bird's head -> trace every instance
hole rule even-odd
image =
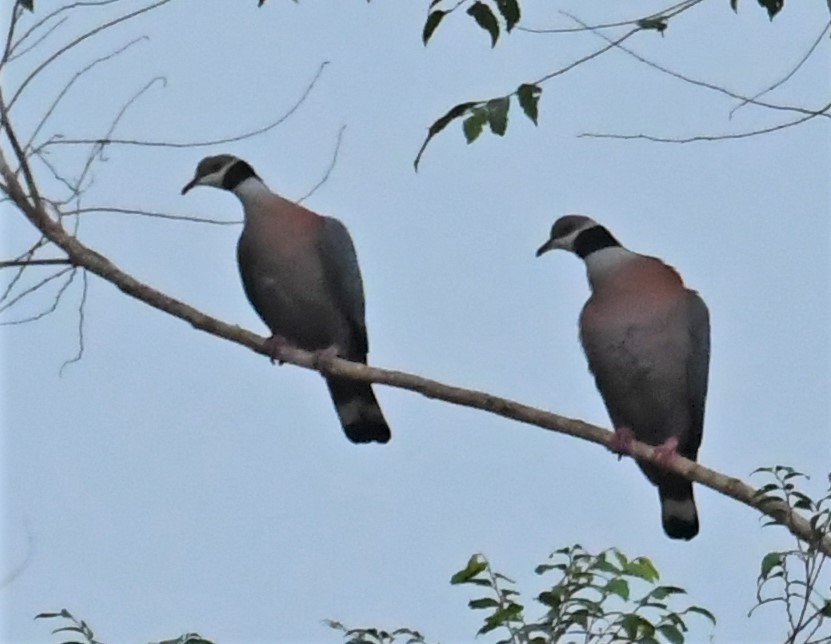
[[[257,176],[253,169],[247,162],[229,154],[204,157],[198,164],[193,179],[182,188],[181,194],[185,194],[191,189],[197,186],[210,186],[227,190],[231,190],[245,178]]]
[[[577,253],[576,244],[577,239],[582,232],[600,226],[595,221],[586,216],[572,214],[560,217],[553,225],[551,230],[550,237],[536,252],[536,256],[538,257],[554,249],[561,249]]]

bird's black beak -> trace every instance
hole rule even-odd
[[[199,177],[194,177],[194,179],[193,179],[184,186],[181,191],[181,194],[184,195],[190,190],[198,184]]]
[[[542,255],[555,248],[553,240],[550,239],[537,249],[536,253],[536,257],[540,257]]]

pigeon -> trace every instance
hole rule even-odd
[[[608,229],[586,216],[566,215],[555,221],[548,240],[536,251],[538,257],[553,249],[564,249],[572,252],[585,261],[591,294],[580,315],[579,335],[588,363],[615,429],[615,450],[625,454],[633,438],[655,447],[657,462],[667,464],[678,454],[695,461],[702,438],[710,354],[710,329],[708,307],[696,292],[686,288],[678,273],[659,259],[639,254],[624,248]],[[658,489],[661,504],[663,529],[670,538],[690,540],[700,531],[691,481],[652,463],[638,463],[645,475]]]
[[[321,365],[334,356],[366,364],[368,350],[363,284],[352,239],[346,227],[338,219],[319,215],[272,192],[247,162],[232,155],[224,154],[204,158],[199,162],[193,179],[184,186],[182,194],[197,186],[211,186],[232,192],[241,200],[244,211],[244,224],[237,248],[237,258],[245,294],[257,313],[273,334],[264,345],[272,360],[279,359],[281,348],[291,346],[316,353]],[[370,384],[325,374],[327,385],[345,434],[354,443],[388,443],[391,433]]]

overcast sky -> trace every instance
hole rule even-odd
[[[272,188],[289,198],[301,198],[327,170],[341,126],[346,126],[335,169],[306,205],[344,220],[352,233],[363,271],[372,363],[502,395],[558,413],[609,426],[577,339],[577,317],[588,292],[582,263],[565,252],[534,258],[554,219],[567,212],[589,213],[631,249],[665,258],[710,305],[713,355],[701,463],[742,479],[760,465],[789,464],[814,476],[808,490],[819,494],[831,460],[831,229],[831,149],[827,119],[745,140],[679,145],[577,138],[582,131],[673,136],[740,132],[793,119],[795,114],[746,106],[727,119],[737,101],[651,70],[617,50],[545,84],[537,129],[512,105],[507,136],[466,145],[457,123],[436,138],[415,174],[411,164],[430,122],[458,102],[504,94],[603,46],[595,35],[513,33],[490,50],[488,36],[460,11],[447,18],[426,50],[419,39],[428,2],[285,2],[178,0],[73,49],[31,85],[12,115],[25,138],[71,74],[140,35],[149,37],[79,80],[41,136],[99,137],[128,98],[155,76],[166,77],[132,106],[115,130],[120,137],[185,143],[235,135],[271,123],[294,104],[323,61],[331,61],[301,109],[273,131],[237,143],[191,149],[109,147],[82,205],[136,208],[234,221],[242,217],[235,197],[209,188],[178,194],[203,155],[228,152],[246,158]],[[620,462],[600,447],[396,389],[375,387],[394,436],[387,446],[354,446],[344,438],[320,376],[268,360],[150,308],[91,275],[84,313],[84,359],[59,371],[78,346],[79,275],[51,317],[2,329],[4,578],[29,555],[25,569],[2,589],[4,642],[48,642],[50,624],[31,621],[36,612],[67,607],[92,625],[106,643],[144,642],[196,631],[216,642],[338,641],[319,620],[335,618],[350,626],[417,627],[435,642],[471,641],[482,617],[465,607],[471,591],[447,583],[473,552],[483,552],[531,596],[543,587],[532,569],[554,549],[578,542],[593,552],[610,546],[652,558],[666,583],[682,586],[719,617],[716,629],[695,622],[693,642],[781,642],[786,621],[775,607],[749,618],[761,556],[792,544],[784,530],[762,529],[755,512],[709,490],[696,488],[702,533],[690,543],[669,541],[662,532],[657,494],[629,459]],[[704,3],[672,22],[664,37],[648,31],[629,41],[638,52],[679,72],[751,96],[786,75],[830,18],[824,2],[790,2],[772,24],[754,1],[740,2],[737,16],[724,0]],[[139,279],[220,319],[266,333],[242,292],[234,257],[239,228],[92,212],[81,219],[79,237]],[[73,12],[49,39],[5,70],[6,95],[55,48],[95,25],[142,5],[128,1]],[[817,108],[831,97],[828,37],[801,70],[768,101]],[[601,23],[636,17],[598,1],[524,2],[527,27],[572,26],[554,7],[570,7],[582,19]],[[1,257],[13,257],[36,239],[28,222],[4,204]],[[56,149],[52,161],[74,176],[85,150]],[[46,292],[3,314],[9,322],[49,306]],[[22,288],[49,274],[36,267],[28,272]],[[44,186],[57,189],[44,165],[35,166]],[[23,29],[49,8],[38,1]],[[663,3],[641,2],[643,14]]]

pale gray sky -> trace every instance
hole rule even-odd
[[[302,196],[326,171],[340,126],[347,125],[336,169],[307,206],[345,221],[355,241],[364,276],[372,363],[481,389],[605,426],[609,424],[577,340],[577,316],[588,291],[582,264],[567,253],[533,257],[555,218],[567,212],[583,212],[606,224],[631,249],[663,257],[711,307],[713,354],[701,463],[743,479],[758,465],[789,464],[815,476],[810,491],[819,492],[831,461],[830,145],[827,119],[743,141],[678,145],[576,138],[583,131],[686,135],[742,131],[792,118],[749,106],[726,118],[735,101],[648,69],[617,51],[544,85],[537,129],[512,105],[508,134],[466,145],[457,123],[435,139],[416,175],[411,163],[430,122],[459,101],[498,95],[589,53],[602,43],[595,36],[514,33],[490,51],[488,38],[462,12],[447,19],[426,49],[419,42],[427,2],[313,3],[178,0],[79,48],[31,85],[14,118],[27,133],[71,73],[141,34],[150,37],[80,81],[52,121],[51,133],[96,137],[130,95],[157,74],[167,78],[135,104],[116,130],[122,137],[184,141],[230,136],[266,124],[292,106],[323,60],[332,61],[303,107],[278,129],[244,142],[199,149],[110,147],[84,202],[238,220],[241,208],[233,196],[209,189],[178,195],[202,155],[227,152],[246,158],[273,189],[293,199]],[[411,626],[442,642],[472,640],[481,617],[465,607],[472,594],[447,582],[473,552],[481,551],[531,595],[541,588],[532,568],[554,549],[577,542],[594,551],[611,546],[651,557],[666,583],[687,587],[691,600],[716,612],[715,642],[781,642],[784,617],[771,608],[748,620],[761,555],[791,543],[784,531],[763,530],[753,511],[707,490],[697,489],[702,534],[690,543],[671,542],[661,531],[657,495],[630,460],[619,462],[599,447],[385,387],[375,389],[394,433],[388,446],[359,447],[346,442],[319,375],[268,361],[127,298],[109,284],[90,276],[83,361],[58,372],[77,349],[78,279],[55,314],[36,323],[3,328],[4,575],[27,555],[27,530],[34,542],[29,565],[2,593],[4,642],[48,641],[49,624],[31,621],[36,612],[67,607],[90,622],[106,642],[143,642],[195,630],[217,642],[335,641],[320,619],[335,618],[349,625]],[[630,42],[639,52],[684,73],[752,95],[787,73],[830,17],[824,1],[789,3],[772,24],[755,2],[743,1],[736,16],[725,1],[704,3],[671,23],[665,37],[646,32]],[[265,333],[242,293],[234,257],[238,229],[111,214],[88,214],[81,221],[80,237],[138,278],[214,316]],[[813,57],[770,101],[815,108],[831,96],[828,37]],[[140,3],[124,2],[81,13],[7,71],[4,90],[45,57],[50,46]],[[632,18],[597,1],[524,2],[526,26],[569,26],[552,5],[569,7],[587,22]],[[4,205],[2,255],[8,258],[33,238],[29,225]],[[7,321],[39,309],[46,297],[8,313]],[[82,151],[59,150],[53,158],[69,167]],[[710,627],[700,622],[691,641],[709,641]],[[643,14],[664,4],[638,3]]]

